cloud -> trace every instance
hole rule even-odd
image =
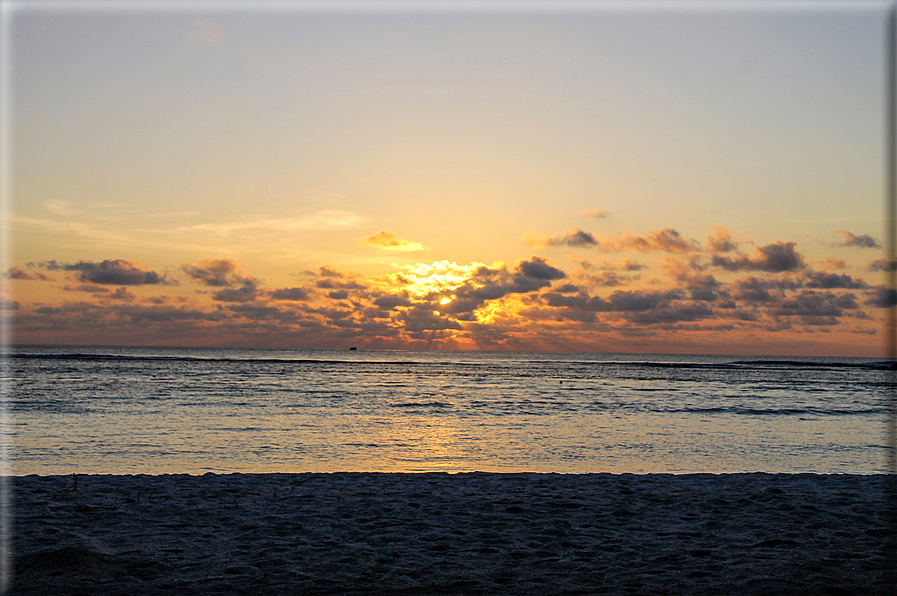
[[[675,291],[657,292],[635,291],[617,291],[611,294],[608,298],[608,302],[612,311],[637,312],[651,310],[674,299],[680,299],[682,296],[680,292]]]
[[[798,294],[785,299],[778,308],[770,309],[771,314],[778,316],[819,317],[838,317],[843,316],[845,310],[854,310],[859,308],[853,294],[837,294],[830,292],[819,292],[812,290],[803,290]]]
[[[303,288],[295,287],[290,288],[284,288],[276,290],[270,292],[270,297],[276,300],[295,301],[305,301],[309,300],[310,296],[309,292]]]
[[[835,230],[832,235],[839,235],[843,236],[843,241],[836,243],[837,246],[852,246],[862,248],[882,248],[882,245],[879,241],[867,234],[862,234],[858,236],[846,230]]]
[[[611,213],[603,209],[597,208],[583,210],[582,215],[586,217],[590,217],[598,219],[604,219],[610,217]]]
[[[363,218],[351,212],[340,210],[323,210],[308,216],[256,220],[246,218],[239,221],[185,226],[178,228],[178,232],[193,231],[204,231],[222,235],[227,235],[233,232],[247,230],[261,230],[267,233],[274,231],[281,231],[288,232],[302,230],[323,230],[344,229],[358,227],[364,222]]]
[[[714,253],[718,253],[733,252],[738,250],[738,243],[731,237],[731,233],[724,226],[721,225],[712,227],[713,234],[707,238],[707,252]]]
[[[596,275],[592,275],[584,274],[577,277],[591,286],[598,287],[605,287],[624,286],[629,284],[631,280],[630,276],[621,275],[614,271],[603,271]]]
[[[815,262],[819,264],[824,270],[839,269],[846,269],[848,266],[844,260],[829,256],[821,260]]]
[[[238,268],[236,262],[230,259],[207,259],[194,264],[184,264],[181,268],[191,279],[211,287],[228,287],[240,285],[257,285],[258,280],[250,276],[244,276],[238,273]]]
[[[47,269],[54,270],[79,271],[76,277],[78,281],[105,285],[118,285],[123,286],[168,284],[167,279],[154,271],[141,269],[138,263],[120,259],[111,259],[100,262],[80,261],[73,264],[58,263],[54,261],[49,261],[42,263]]]
[[[434,309],[426,305],[416,305],[409,310],[404,312],[399,316],[399,320],[403,323],[403,328],[410,333],[412,337],[425,331],[463,330],[462,326],[456,321],[450,318],[439,315]]]
[[[793,290],[800,287],[800,283],[792,279],[780,280],[782,279],[769,280],[752,277],[737,280],[735,283],[734,292],[734,297],[738,299],[753,303],[771,303],[783,298],[786,290]]]
[[[552,281],[565,278],[567,274],[552,266],[545,258],[534,256],[527,260],[521,260],[512,272],[503,265],[489,267],[484,265],[475,270],[464,284],[454,289],[455,299],[441,308],[447,312],[456,313],[471,312],[489,301],[499,299],[511,294],[525,294],[550,286]]]
[[[714,317],[715,313],[711,307],[705,304],[686,303],[660,307],[638,312],[626,313],[625,319],[632,323],[651,326],[664,325],[672,325],[683,322],[692,322]]]
[[[1,275],[4,279],[19,280],[31,280],[50,281],[54,281],[54,279],[41,272],[29,273],[17,267],[14,266]]]
[[[187,35],[195,42],[205,45],[217,47],[221,47],[227,38],[227,35],[222,26],[219,24],[200,18],[194,24],[193,29]]]
[[[398,307],[404,307],[411,306],[412,303],[406,293],[400,294],[390,294],[377,297],[373,302],[376,307],[382,310],[392,310]]]
[[[577,296],[564,296],[558,293],[550,292],[542,294],[543,301],[549,306],[567,308],[578,310],[596,312],[640,312],[650,310],[666,304],[671,300],[683,298],[681,292],[675,290],[658,292],[640,291],[616,291],[606,298],[581,294]]]
[[[893,271],[897,271],[897,260],[891,261],[884,259],[877,259],[869,263],[869,271],[878,271],[882,272]]]
[[[718,287],[720,284],[711,273],[703,273],[704,268],[699,262],[697,258],[692,257],[688,263],[675,258],[665,257],[660,266],[665,273],[680,283],[685,285],[690,288],[711,288]]]
[[[569,255],[568,258],[579,263],[584,270],[597,269],[601,271],[617,272],[620,271],[628,272],[639,271],[645,269],[646,265],[628,258],[624,260],[609,263],[600,257],[594,261],[587,259],[581,255]]]
[[[330,268],[326,266],[320,266],[317,274],[323,277],[344,277],[344,274],[334,269]]]
[[[625,235],[618,239],[616,250],[637,250],[643,252],[660,251],[658,252],[682,253],[700,250],[700,246],[696,241],[685,239],[678,231],[668,228],[654,230],[645,236]]]
[[[743,255],[735,258],[714,255],[711,262],[715,266],[721,267],[729,271],[747,271],[758,270],[773,273],[777,273],[800,270],[805,267],[804,256],[795,249],[797,243],[791,242],[776,242],[760,247],[756,247],[753,259]]]
[[[540,236],[532,233],[527,235],[524,240],[529,245],[539,247],[563,246],[582,247],[593,247],[602,252],[620,252],[632,250],[643,252],[656,252],[682,253],[700,250],[700,246],[695,240],[687,240],[675,230],[668,228],[654,230],[643,236],[635,235],[628,233],[621,233],[614,237],[599,237],[577,228],[558,236]]]
[[[871,292],[867,293],[867,298],[864,304],[880,308],[888,308],[893,306],[897,306],[897,290],[887,288],[883,286],[876,286]]]
[[[520,274],[524,277],[539,280],[554,280],[566,277],[564,272],[552,266],[543,258],[533,256],[531,259],[520,261],[517,268]]]
[[[229,302],[245,302],[254,301],[258,294],[258,290],[254,284],[248,284],[238,288],[225,288],[212,294],[212,299],[216,301]]]
[[[405,265],[371,276],[316,265],[295,269],[298,287],[265,287],[228,257],[179,264],[176,275],[192,282],[177,296],[162,299],[149,287],[133,290],[132,285],[167,282],[163,276],[135,262],[120,260],[41,263],[42,272],[67,271],[67,286],[22,303],[15,315],[17,329],[32,343],[93,341],[96,332],[113,342],[138,341],[220,345],[343,346],[446,348],[559,349],[592,347],[647,350],[652,342],[673,341],[692,350],[688,333],[720,335],[713,345],[761,346],[766,333],[850,333],[859,319],[882,316],[874,307],[892,305],[894,293],[837,270],[848,267],[841,259],[817,258],[810,268],[794,242],[776,242],[742,251],[725,226],[715,226],[702,246],[669,227],[638,234],[622,230],[605,238],[576,228],[543,240],[544,245],[584,247],[564,251],[575,263],[564,260],[570,275],[541,256],[532,256],[512,264],[472,262],[460,265],[449,260]],[[371,245],[394,250],[417,244],[386,230],[367,239]],[[2,277],[19,280],[39,279],[33,264],[8,269]],[[874,271],[892,267],[885,260],[867,262]],[[72,291],[82,292],[88,302],[71,303]],[[600,252],[629,251],[661,253],[643,256],[634,253],[605,255]],[[180,310],[167,305],[191,305]]]
[[[427,250],[423,245],[406,239],[397,237],[395,233],[390,231],[382,230],[376,234],[362,240],[361,244],[394,251],[409,252]]]
[[[860,289],[865,288],[869,285],[864,281],[860,279],[856,279],[846,274],[838,274],[816,271],[808,271],[804,274],[806,287],[812,288],[833,289],[839,288],[848,289]]]
[[[109,299],[125,301],[129,302],[134,300],[136,298],[134,294],[128,291],[126,287],[122,286],[115,290],[116,291],[107,296]]]
[[[563,235],[541,239],[535,236],[531,235],[527,237],[526,242],[531,245],[539,247],[560,246],[583,247],[591,247],[597,245],[598,241],[593,235],[578,228],[570,231],[566,231]]]
[[[52,213],[59,216],[67,217],[75,215],[75,211],[69,207],[70,202],[61,200],[48,200],[44,202],[45,208]]]
[[[82,284],[77,286],[72,286],[66,285],[61,288],[65,291],[78,292],[86,292],[90,293],[99,294],[111,292],[108,288],[100,285],[90,284]]]
[[[326,279],[319,280],[315,282],[315,286],[322,289],[363,290],[367,287],[353,280],[339,281],[333,278],[324,278]]]

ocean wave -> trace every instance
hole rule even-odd
[[[213,362],[299,364],[334,364],[357,365],[418,365],[423,363],[419,361],[396,361],[350,360],[303,358],[239,357],[214,357],[178,355],[174,356],[160,355],[93,354],[76,353],[7,353],[6,357],[16,359],[40,359],[63,360],[92,361],[151,361],[215,363]]]
[[[402,408],[412,408],[416,407],[427,408],[449,408],[454,407],[450,403],[435,401],[414,402],[396,403],[390,404],[391,407]]]
[[[843,409],[811,408],[765,408],[734,406],[721,406],[717,407],[691,407],[664,409],[663,411],[673,413],[720,414],[752,415],[757,416],[801,416],[805,415],[816,416],[843,416],[876,415],[886,414],[887,410],[883,408]]]

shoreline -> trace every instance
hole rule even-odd
[[[765,594],[796,593],[893,594],[897,559],[894,506],[897,477],[884,474],[692,474],[390,473],[342,472],[326,473],[6,476],[11,487],[13,570],[12,594],[255,594],[629,594]]]

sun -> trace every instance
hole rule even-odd
[[[465,265],[459,265],[455,262],[443,261],[438,261],[431,264],[419,263],[405,267],[402,275],[408,284],[404,286],[412,295],[422,298],[428,295],[454,290],[468,282],[475,271],[481,267],[486,266],[482,263],[476,262]],[[441,299],[440,304],[447,304],[452,301],[454,297]]]

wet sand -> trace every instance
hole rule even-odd
[[[889,513],[895,476],[728,474],[722,475],[390,474],[385,473],[123,476],[30,476],[13,478],[14,594],[263,594],[708,594],[894,594],[895,528]]]

